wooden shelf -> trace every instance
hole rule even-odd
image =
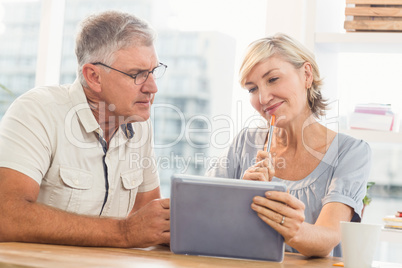
[[[346,33],[315,33],[315,45],[317,49],[326,50],[333,52],[346,52],[375,53],[402,53],[402,33],[378,32],[350,32]]]

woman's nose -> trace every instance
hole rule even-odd
[[[273,96],[270,91],[271,90],[265,89],[264,88],[259,91],[259,100],[261,105],[263,105],[268,104],[273,98]]]

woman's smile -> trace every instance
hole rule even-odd
[[[268,115],[273,115],[284,102],[285,101],[281,101],[281,102],[276,103],[270,106],[264,110],[264,112],[270,114]]]

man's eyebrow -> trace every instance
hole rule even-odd
[[[146,70],[136,67],[135,67],[130,69],[126,72],[131,73],[138,73]]]
[[[126,72],[130,73],[135,72],[135,73],[139,73],[145,71],[149,71],[149,69],[143,69],[138,67],[134,67],[130,69]],[[159,66],[159,62],[157,62],[155,66],[156,67],[152,67],[152,69]]]

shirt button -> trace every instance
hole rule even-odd
[[[79,180],[75,179],[77,180],[74,180],[74,184],[77,185],[81,184],[80,183]]]
[[[132,184],[134,187],[135,183],[135,180],[132,180]]]

